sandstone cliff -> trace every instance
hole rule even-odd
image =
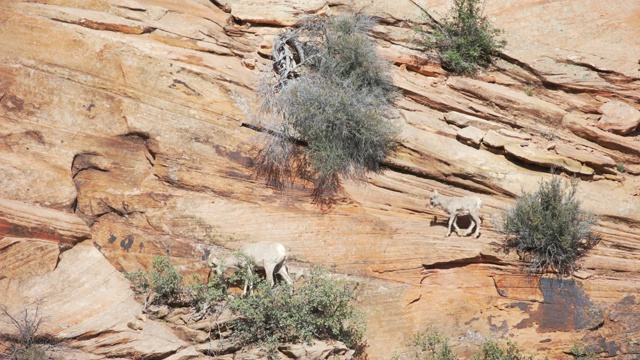
[[[509,43],[494,69],[473,78],[451,76],[426,58],[414,44],[413,25],[420,20],[420,3],[408,0],[394,1],[125,0],[1,0],[0,10],[0,302],[13,311],[40,301],[48,319],[45,331],[92,357],[192,358],[199,355],[162,323],[147,320],[142,327],[130,325],[142,311],[119,271],[148,267],[154,255],[168,253],[184,274],[203,272],[205,250],[235,249],[252,240],[276,240],[286,245],[301,268],[317,263],[361,282],[357,306],[366,313],[370,358],[383,360],[407,350],[405,341],[415,332],[434,324],[449,337],[460,354],[468,353],[482,338],[511,337],[524,348],[559,358],[576,342],[621,359],[640,357],[640,230],[640,137],[637,131],[640,90],[640,3],[633,1],[487,1],[486,11]],[[267,65],[272,37],[304,14],[334,14],[360,9],[381,18],[373,33],[381,53],[395,63],[394,80],[404,95],[397,105],[402,126],[402,145],[381,174],[372,174],[366,186],[345,183],[345,199],[327,214],[310,204],[310,189],[297,188],[283,194],[267,187],[250,172],[252,148],[256,133],[234,99],[251,99],[261,68]],[[523,191],[535,188],[551,166],[580,175],[579,193],[585,208],[601,216],[598,228],[604,239],[580,264],[579,278],[565,283],[523,276],[516,256],[498,251],[499,238],[490,222]],[[445,237],[446,214],[425,204],[433,188],[446,195],[476,195],[484,200],[482,237],[478,238]],[[432,0],[427,10],[437,18],[445,13],[449,1]]]

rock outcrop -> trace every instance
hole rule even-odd
[[[190,359],[204,356],[195,343],[199,333],[136,317],[142,312],[121,272],[149,268],[154,255],[168,255],[183,274],[205,274],[203,256],[214,248],[237,249],[248,242],[270,240],[281,242],[303,266],[320,265],[360,282],[356,304],[365,314],[370,359],[383,359],[410,351],[405,341],[430,325],[437,325],[460,355],[468,355],[481,339],[511,337],[522,347],[558,358],[578,342],[609,356],[636,358],[640,348],[629,340],[639,337],[638,294],[640,280],[640,181],[633,167],[640,163],[640,147],[632,122],[613,132],[611,120],[600,121],[600,107],[615,100],[637,110],[640,94],[638,1],[590,2],[488,1],[484,10],[510,43],[493,68],[475,78],[452,76],[423,54],[414,42],[413,25],[421,21],[419,8],[414,1],[260,1],[154,0],[36,1],[4,0],[0,14],[0,184],[0,302],[14,312],[43,300],[42,311],[49,319],[45,332],[94,357]],[[366,187],[344,181],[344,199],[327,213],[311,204],[310,191],[302,184],[281,194],[253,176],[251,165],[258,134],[240,103],[252,105],[261,68],[271,65],[267,58],[274,35],[304,14],[335,14],[363,10],[381,19],[372,32],[381,53],[395,63],[393,77],[403,96],[397,103],[403,139],[381,174],[370,174]],[[601,216],[597,229],[604,239],[579,264],[582,270],[569,282],[523,275],[517,256],[500,251],[501,237],[490,224],[519,194],[536,188],[551,166],[562,168],[565,176],[582,175],[578,193],[584,208]],[[432,189],[449,196],[478,196],[484,201],[481,238],[445,237],[446,214],[425,204]],[[441,0],[430,2],[429,13],[441,19],[450,2]],[[1,332],[11,331],[0,321]]]

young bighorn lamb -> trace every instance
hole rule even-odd
[[[479,211],[483,204],[481,199],[473,197],[448,197],[439,195],[437,191],[434,189],[430,202],[431,209],[432,207],[440,205],[449,215],[448,229],[447,238],[452,233],[452,225],[454,226],[457,234],[460,230],[456,223],[456,220],[459,215],[470,215],[473,221],[473,222],[463,235],[466,236],[470,234],[475,222],[476,229],[474,237],[478,238],[480,234],[480,224]]]
[[[247,267],[246,257],[252,262],[252,266],[259,269],[264,269],[267,281],[273,287],[275,283],[274,278],[276,274],[280,274],[288,284],[294,283],[288,273],[287,268],[284,262],[286,258],[286,250],[282,244],[274,242],[259,242],[246,245],[239,251],[247,257],[233,255],[220,259],[215,258],[211,253],[207,260],[207,265],[219,276],[224,273],[230,268],[235,269],[247,268],[250,273],[251,266]],[[251,290],[254,286],[245,281],[243,292],[243,296],[246,295],[247,287]]]

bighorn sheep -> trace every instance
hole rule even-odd
[[[274,242],[258,242],[250,244],[244,246],[239,252],[244,255],[252,262],[252,266],[259,269],[264,269],[267,281],[273,287],[275,283],[274,278],[276,274],[280,274],[288,284],[294,283],[288,273],[286,265],[284,263],[287,254],[285,248],[282,244]],[[250,271],[251,267],[247,267],[246,260],[243,256],[239,257],[235,255],[228,256],[222,259],[215,258],[214,254],[210,254],[207,259],[207,264],[218,276],[224,273],[228,268],[237,269],[246,268]],[[247,287],[251,290],[253,286],[246,279],[243,290],[243,296],[246,295]]]
[[[448,197],[439,195],[437,191],[434,189],[430,202],[431,209],[432,208],[439,205],[441,207],[449,214],[448,229],[447,238],[452,233],[452,225],[454,226],[457,234],[460,230],[456,223],[456,220],[459,215],[470,215],[473,221],[473,222],[463,235],[466,236],[470,234],[475,222],[476,230],[473,237],[477,238],[480,234],[480,224],[479,211],[483,204],[481,199],[473,197]]]

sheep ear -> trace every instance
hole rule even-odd
[[[435,197],[439,196],[439,192],[438,194],[437,190],[433,190],[433,196]]]

